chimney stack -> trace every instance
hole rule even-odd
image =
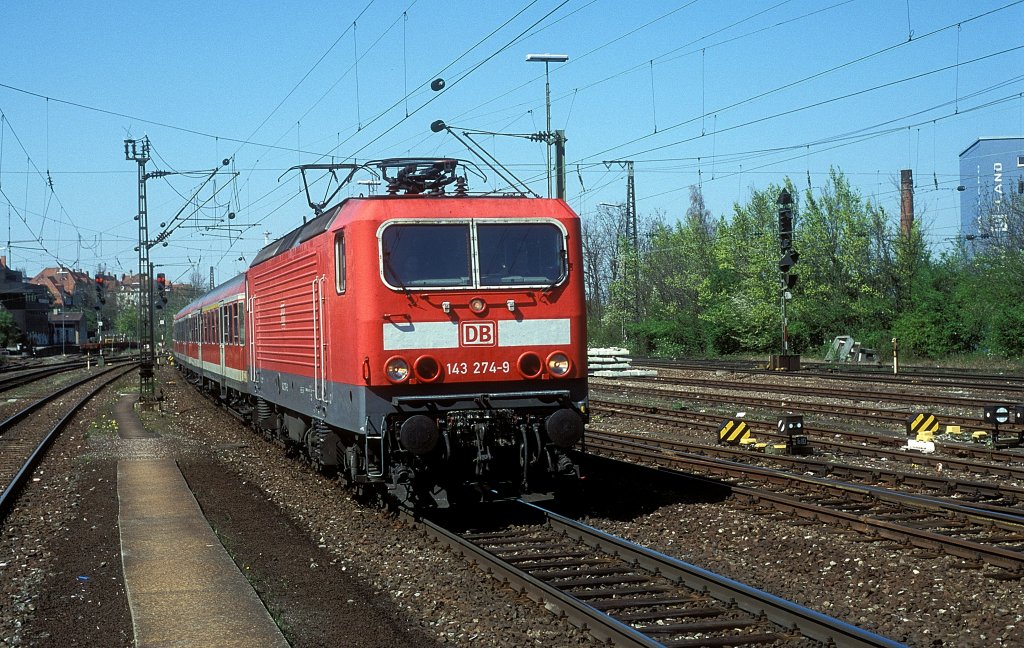
[[[902,236],[909,236],[913,227],[914,213],[913,185],[912,170],[908,169],[900,170],[901,182],[901,207],[900,224]]]

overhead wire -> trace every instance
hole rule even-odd
[[[744,98],[711,111],[718,114],[772,95],[858,64],[908,45],[910,41],[901,42],[881,48],[831,67],[770,89]],[[917,43],[923,40],[964,24],[976,21],[1012,7],[1021,4],[1024,0],[1015,1],[997,8],[942,26],[918,37],[912,42]],[[655,133],[648,133],[580,159],[579,162],[604,155],[610,152],[655,136]],[[694,123],[709,111],[701,110],[701,117],[693,117],[676,123],[662,129],[657,135],[662,135],[667,132],[685,125]],[[962,63],[958,60],[954,66],[947,66],[937,71],[943,71],[957,67]],[[593,87],[594,84],[583,88]]]
[[[455,79],[446,83],[446,88],[450,89],[493,58],[519,41],[534,28],[568,3],[570,0],[564,0],[504,45],[474,64],[469,69],[459,73]],[[510,24],[539,1],[531,0],[521,9],[442,68],[429,78],[440,78],[445,72]],[[355,151],[344,157],[345,160],[353,160],[364,150],[394,130],[410,117],[414,115],[438,98],[441,94],[434,94],[430,99],[402,117],[389,127]],[[378,113],[365,124],[364,131],[407,100],[403,97]],[[337,144],[321,155],[315,160],[321,161],[350,141],[354,134],[337,143]],[[406,97],[414,96],[429,84],[429,80],[423,82],[412,91],[406,93]],[[270,213],[272,214],[288,203],[282,203]],[[275,193],[275,188],[266,193]],[[294,198],[295,194],[287,200]]]
[[[345,36],[348,32],[350,28],[346,28],[292,87],[289,91],[260,123],[241,144],[235,151],[235,156],[246,145],[251,143],[250,141],[277,112],[323,61]],[[351,28],[354,28],[356,21],[360,19],[376,0],[369,0],[363,8],[353,20]]]
[[[518,42],[532,29],[567,4],[571,0],[562,0],[559,4],[505,44],[476,63],[467,70],[458,74],[455,79],[446,83],[445,88],[449,90],[492,59]],[[345,159],[353,159],[361,152],[395,129],[404,122],[441,96],[438,92],[407,115],[399,119],[379,135],[358,149]],[[537,2],[533,0],[525,7],[462,54],[439,71],[433,78],[440,78],[444,72],[506,26]],[[380,119],[401,103],[397,102],[376,116],[367,126]],[[330,150],[332,152],[349,140],[345,140]],[[423,82],[415,91],[426,86],[428,82]]]
[[[904,83],[956,68],[960,66],[976,63],[1024,49],[1024,44],[1008,48],[977,57],[973,59],[956,64],[944,66],[920,73],[846,93],[756,118],[717,130],[719,132],[726,132],[750,126],[801,112]],[[703,134],[689,137],[627,154],[628,158],[694,141],[707,136]],[[617,146],[609,148],[580,159],[580,162],[605,154],[646,138],[646,136]],[[699,118],[692,118],[687,122],[692,122]]]
[[[377,142],[391,131],[394,127],[392,127],[392,129],[385,130],[384,132],[377,136],[375,140],[369,144],[358,150],[363,151],[365,148],[373,143]],[[655,59],[649,58],[646,63],[644,64],[649,66],[653,73],[653,63],[651,62],[655,61]],[[403,94],[406,105],[407,105],[408,99],[410,95],[411,94],[407,91],[407,85],[405,89],[406,90]],[[710,157],[713,159],[724,159],[724,157],[722,156],[718,156],[714,155]],[[313,155],[318,155],[319,153],[312,151],[307,151],[306,154]],[[337,150],[339,149],[342,144],[343,143],[339,143],[339,144],[332,149],[331,148],[332,151]],[[282,150],[295,150],[289,148],[283,147],[276,147]],[[924,36],[920,37],[915,37],[914,40],[916,42],[920,41]],[[577,88],[572,91],[574,97],[579,90],[579,88]],[[666,129],[664,128],[660,128],[662,129],[658,129],[659,133],[665,131]],[[227,141],[238,141],[236,140],[232,140],[229,138],[223,138]],[[963,20],[965,21],[959,21],[961,22],[957,24],[968,22],[970,20]],[[1012,6],[1019,3],[1012,3],[1009,5],[1004,5],[1007,6]],[[407,107],[406,112],[407,113],[406,117],[410,116],[408,113],[408,109]],[[590,158],[584,158],[581,160],[588,160],[592,158]],[[252,143],[253,145],[258,146],[260,145],[256,143]],[[597,155],[601,155],[602,154],[600,153],[594,155],[595,158]],[[366,52],[367,51],[368,51],[372,48],[367,48]],[[754,98],[750,98],[750,100],[754,100]],[[996,11],[999,9],[996,9],[992,11]],[[258,131],[254,131],[254,135],[256,132]],[[273,210],[277,212],[277,209]],[[316,63],[319,64],[319,61]],[[959,71],[959,68],[956,69]],[[606,151],[602,152],[603,153],[608,151]],[[840,4],[844,4],[846,3],[842,3]],[[420,87],[422,88],[422,84]],[[369,7],[369,5],[366,6]],[[406,18],[407,20],[407,15]],[[364,54],[365,56],[365,51]],[[716,131],[717,133],[717,128]],[[300,147],[295,147],[298,148]],[[300,193],[302,192],[297,192]],[[291,199],[290,197],[289,200]]]
[[[39,230],[35,231],[24,217],[21,211],[13,203],[4,191],[3,195],[5,199],[18,215],[34,239],[38,240],[44,251],[52,257],[59,264],[64,264],[61,259],[42,244],[42,228],[49,221],[61,226],[61,221],[54,219],[48,215],[50,201],[55,200],[62,215],[67,216],[68,225],[75,231],[81,233],[77,225],[71,217],[57,193],[49,171],[44,175],[38,166],[11,122],[2,109],[0,109],[0,114],[3,118],[3,122],[9,130],[25,156],[27,166],[34,170],[48,190],[46,203],[44,211],[41,215],[41,224]],[[26,204],[27,200],[28,184],[26,180]],[[48,118],[46,122],[48,131]]]
[[[858,144],[924,124],[951,119],[962,115],[1023,98],[1024,93],[1015,93],[963,110],[958,109],[947,115],[928,119],[913,124],[887,128],[882,130],[835,138],[826,141],[832,145],[821,148],[816,152],[823,152],[854,144]],[[761,165],[742,170],[745,173],[752,173],[764,168],[800,159],[803,154],[799,154],[779,160],[775,160]],[[646,195],[639,200],[646,200],[682,191],[686,187],[682,187]],[[736,174],[728,172],[720,175],[719,179],[723,180]],[[803,148],[800,146],[792,146],[779,150],[789,150]],[[941,105],[947,106],[955,102],[949,101]]]
[[[857,0],[843,0],[827,7],[815,10],[790,19],[785,20],[721,41],[703,46],[699,49],[671,58],[666,58],[671,54],[754,19],[791,1],[784,0],[767,9],[756,12],[721,28],[693,39],[685,45],[677,47],[665,53],[655,56],[649,59],[659,64],[687,55],[720,46],[724,44],[761,33],[767,30],[777,28],[850,3]],[[574,87],[573,93],[595,87],[619,77],[639,71],[648,63],[644,62],[633,66],[585,85]],[[531,80],[494,97],[459,115],[456,119],[461,119],[476,110],[507,96],[519,92],[535,80]],[[617,37],[571,59],[565,66],[579,65],[579,62],[619,41],[622,37]],[[644,28],[650,26],[666,18],[672,14],[666,14],[645,24]],[[503,108],[498,112],[506,112],[511,108],[516,108],[528,105],[529,102],[521,102],[510,107]],[[555,103],[564,97],[554,97]],[[658,61],[665,57],[666,61]],[[631,30],[631,34],[638,30]]]

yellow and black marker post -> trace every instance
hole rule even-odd
[[[750,432],[748,424],[742,420],[734,418],[730,418],[725,420],[719,428],[719,443],[725,445],[741,445],[745,439],[750,438]]]
[[[939,422],[935,415],[930,413],[919,413],[908,416],[907,421],[907,436],[917,438],[923,435],[927,436],[937,434],[939,427]]]

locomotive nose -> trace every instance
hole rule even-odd
[[[584,431],[584,424],[578,413],[568,408],[563,408],[550,415],[544,423],[549,437],[554,444],[562,448],[568,449],[575,445],[582,438]]]
[[[432,419],[423,415],[414,415],[402,423],[399,432],[400,441],[403,447],[414,454],[422,456],[433,450],[437,443],[439,438],[438,428]]]

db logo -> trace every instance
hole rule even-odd
[[[496,346],[497,340],[496,325],[494,321],[477,321],[473,322],[462,322],[460,325],[460,346]]]

